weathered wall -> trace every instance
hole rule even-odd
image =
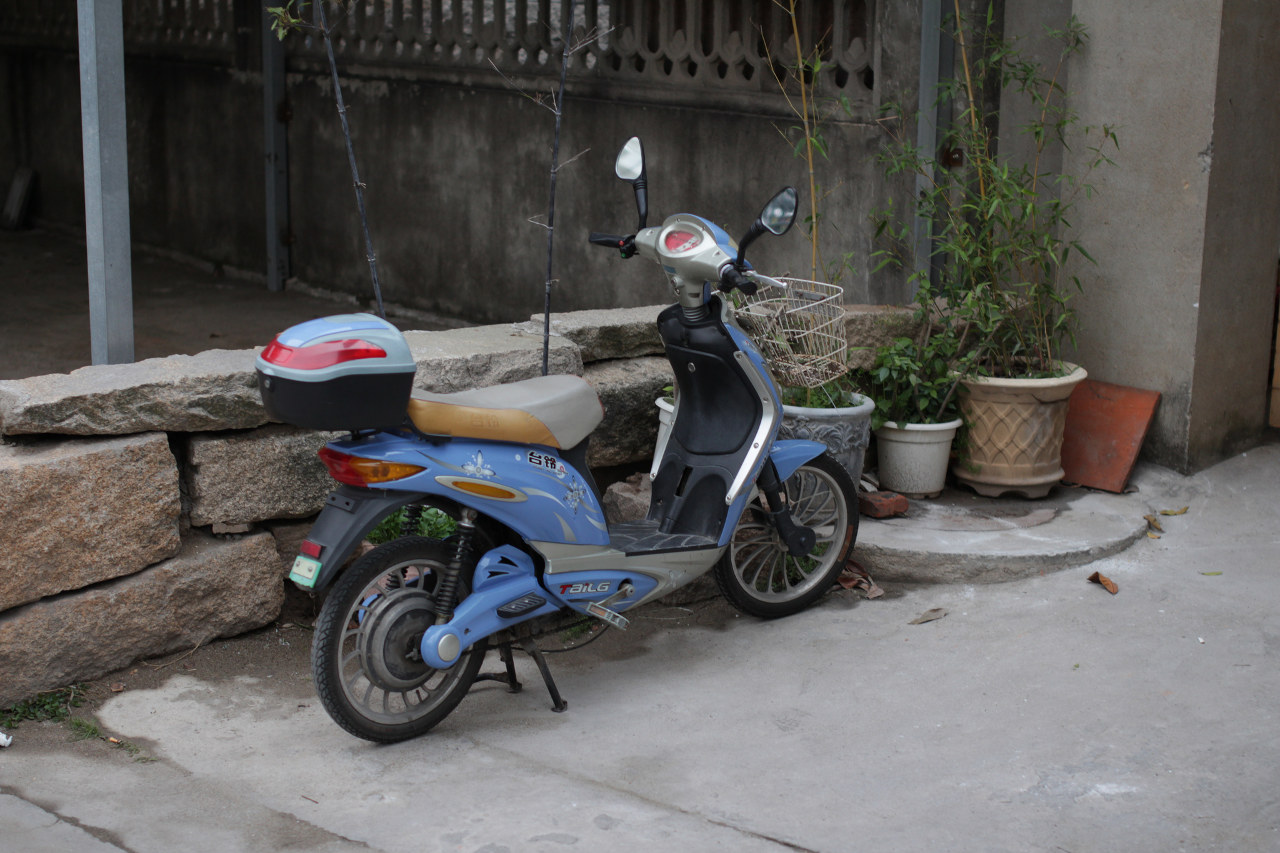
[[[1275,75],[1280,57],[1273,49],[1280,9],[1274,2],[1179,0],[1153,16],[1145,6],[1089,0],[1075,0],[1072,9],[1090,28],[1090,44],[1070,69],[1070,84],[1083,125],[1116,124],[1120,138],[1119,166],[1095,172],[1096,196],[1080,200],[1074,222],[1098,265],[1076,264],[1084,292],[1074,299],[1080,318],[1077,358],[1096,379],[1156,390],[1163,396],[1143,454],[1185,472],[1205,466],[1258,436],[1262,423],[1280,202],[1274,143],[1280,111],[1275,88],[1257,83]],[[1089,152],[1078,146],[1066,156],[1067,168],[1079,171]]]
[[[550,77],[524,74],[509,82],[482,63],[462,58],[451,68],[391,59],[373,45],[393,44],[388,30],[359,13],[338,45],[339,61],[382,284],[388,300],[477,322],[521,319],[542,306],[546,264],[546,231],[528,219],[546,214],[553,115],[526,95],[547,92]],[[600,79],[584,72],[572,77],[565,105],[561,160],[583,155],[559,173],[556,218],[555,304],[558,310],[645,305],[666,299],[664,278],[648,264],[622,264],[615,253],[585,243],[590,230],[630,233],[636,223],[630,191],[612,176],[613,156],[627,137],[640,134],[649,150],[651,225],[670,213],[693,209],[740,234],[763,202],[785,183],[808,189],[808,174],[779,132],[795,124],[766,69],[757,69],[751,91],[708,79],[712,63],[703,62],[698,76],[679,87],[650,74]],[[246,32],[228,29],[230,17],[185,20],[181,9],[126,2],[126,85],[133,241],[254,272],[265,269],[262,88],[254,16]],[[868,67],[852,79],[853,117],[839,109],[830,90],[821,93],[830,159],[819,162],[819,194],[823,194],[824,256],[831,262],[850,254],[853,266],[842,273],[850,304],[907,302],[901,274],[870,274],[867,214],[891,195],[873,160],[881,135],[874,112],[882,101],[916,102],[919,13],[898,3],[836,3],[869,18]],[[369,272],[330,80],[316,41],[294,34],[287,43],[291,226],[293,274],[309,284],[370,297]],[[46,222],[77,229],[83,221],[77,58],[74,51],[74,6],[63,0],[45,8],[28,0],[4,15],[21,37],[0,37],[0,64],[11,79],[20,68],[27,107],[0,111],[0,176],[9,174],[19,155],[9,138],[24,134],[41,181],[34,214]],[[774,269],[808,275],[809,246],[799,228],[785,239],[757,243],[752,257]],[[651,67],[693,38],[675,21]],[[743,47],[708,45],[705,32],[688,57],[708,49],[727,57]],[[613,3],[616,23],[631,22],[635,4]],[[419,44],[424,33],[400,30],[394,45]],[[195,50],[193,33],[213,40]],[[691,33],[706,16],[690,15]]]
[[[1256,443],[1259,427],[1266,422],[1266,392],[1271,361],[1277,255],[1280,244],[1280,161],[1275,140],[1280,139],[1280,93],[1266,81],[1280,80],[1280,6],[1268,0],[1223,0],[1215,107],[1208,163],[1210,171],[1197,327],[1197,353],[1187,450],[1188,468],[1196,469]]]

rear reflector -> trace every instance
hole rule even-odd
[[[315,559],[319,559],[323,551],[323,546],[309,540],[303,540],[299,549],[302,555]]]
[[[268,363],[282,367],[304,370],[315,370],[350,361],[369,358],[387,358],[387,352],[380,347],[361,340],[351,340],[331,341],[300,347],[290,347],[275,339],[264,350],[261,357]]]

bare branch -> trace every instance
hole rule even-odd
[[[579,159],[591,150],[589,147],[576,154],[567,160],[564,161],[555,167],[555,171],[557,172],[564,167]]]

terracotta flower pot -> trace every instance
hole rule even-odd
[[[969,429],[963,459],[952,468],[956,478],[982,495],[993,497],[1012,492],[1031,498],[1043,497],[1062,479],[1061,450],[1068,400],[1076,385],[1087,377],[1087,371],[1075,365],[1063,363],[1071,371],[1063,377],[1043,379],[1011,379],[988,377],[963,377],[959,391],[961,414]]]

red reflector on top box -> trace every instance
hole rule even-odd
[[[382,348],[361,340],[346,340],[330,341],[303,347],[291,347],[281,343],[277,338],[263,350],[262,360],[278,367],[286,367],[301,370],[315,370],[349,361],[366,358],[387,358],[387,352]]]
[[[346,314],[317,319],[286,329],[256,359],[260,394],[271,419],[313,429],[352,431],[396,427],[403,424],[416,367],[407,342],[395,326],[370,314]]]

